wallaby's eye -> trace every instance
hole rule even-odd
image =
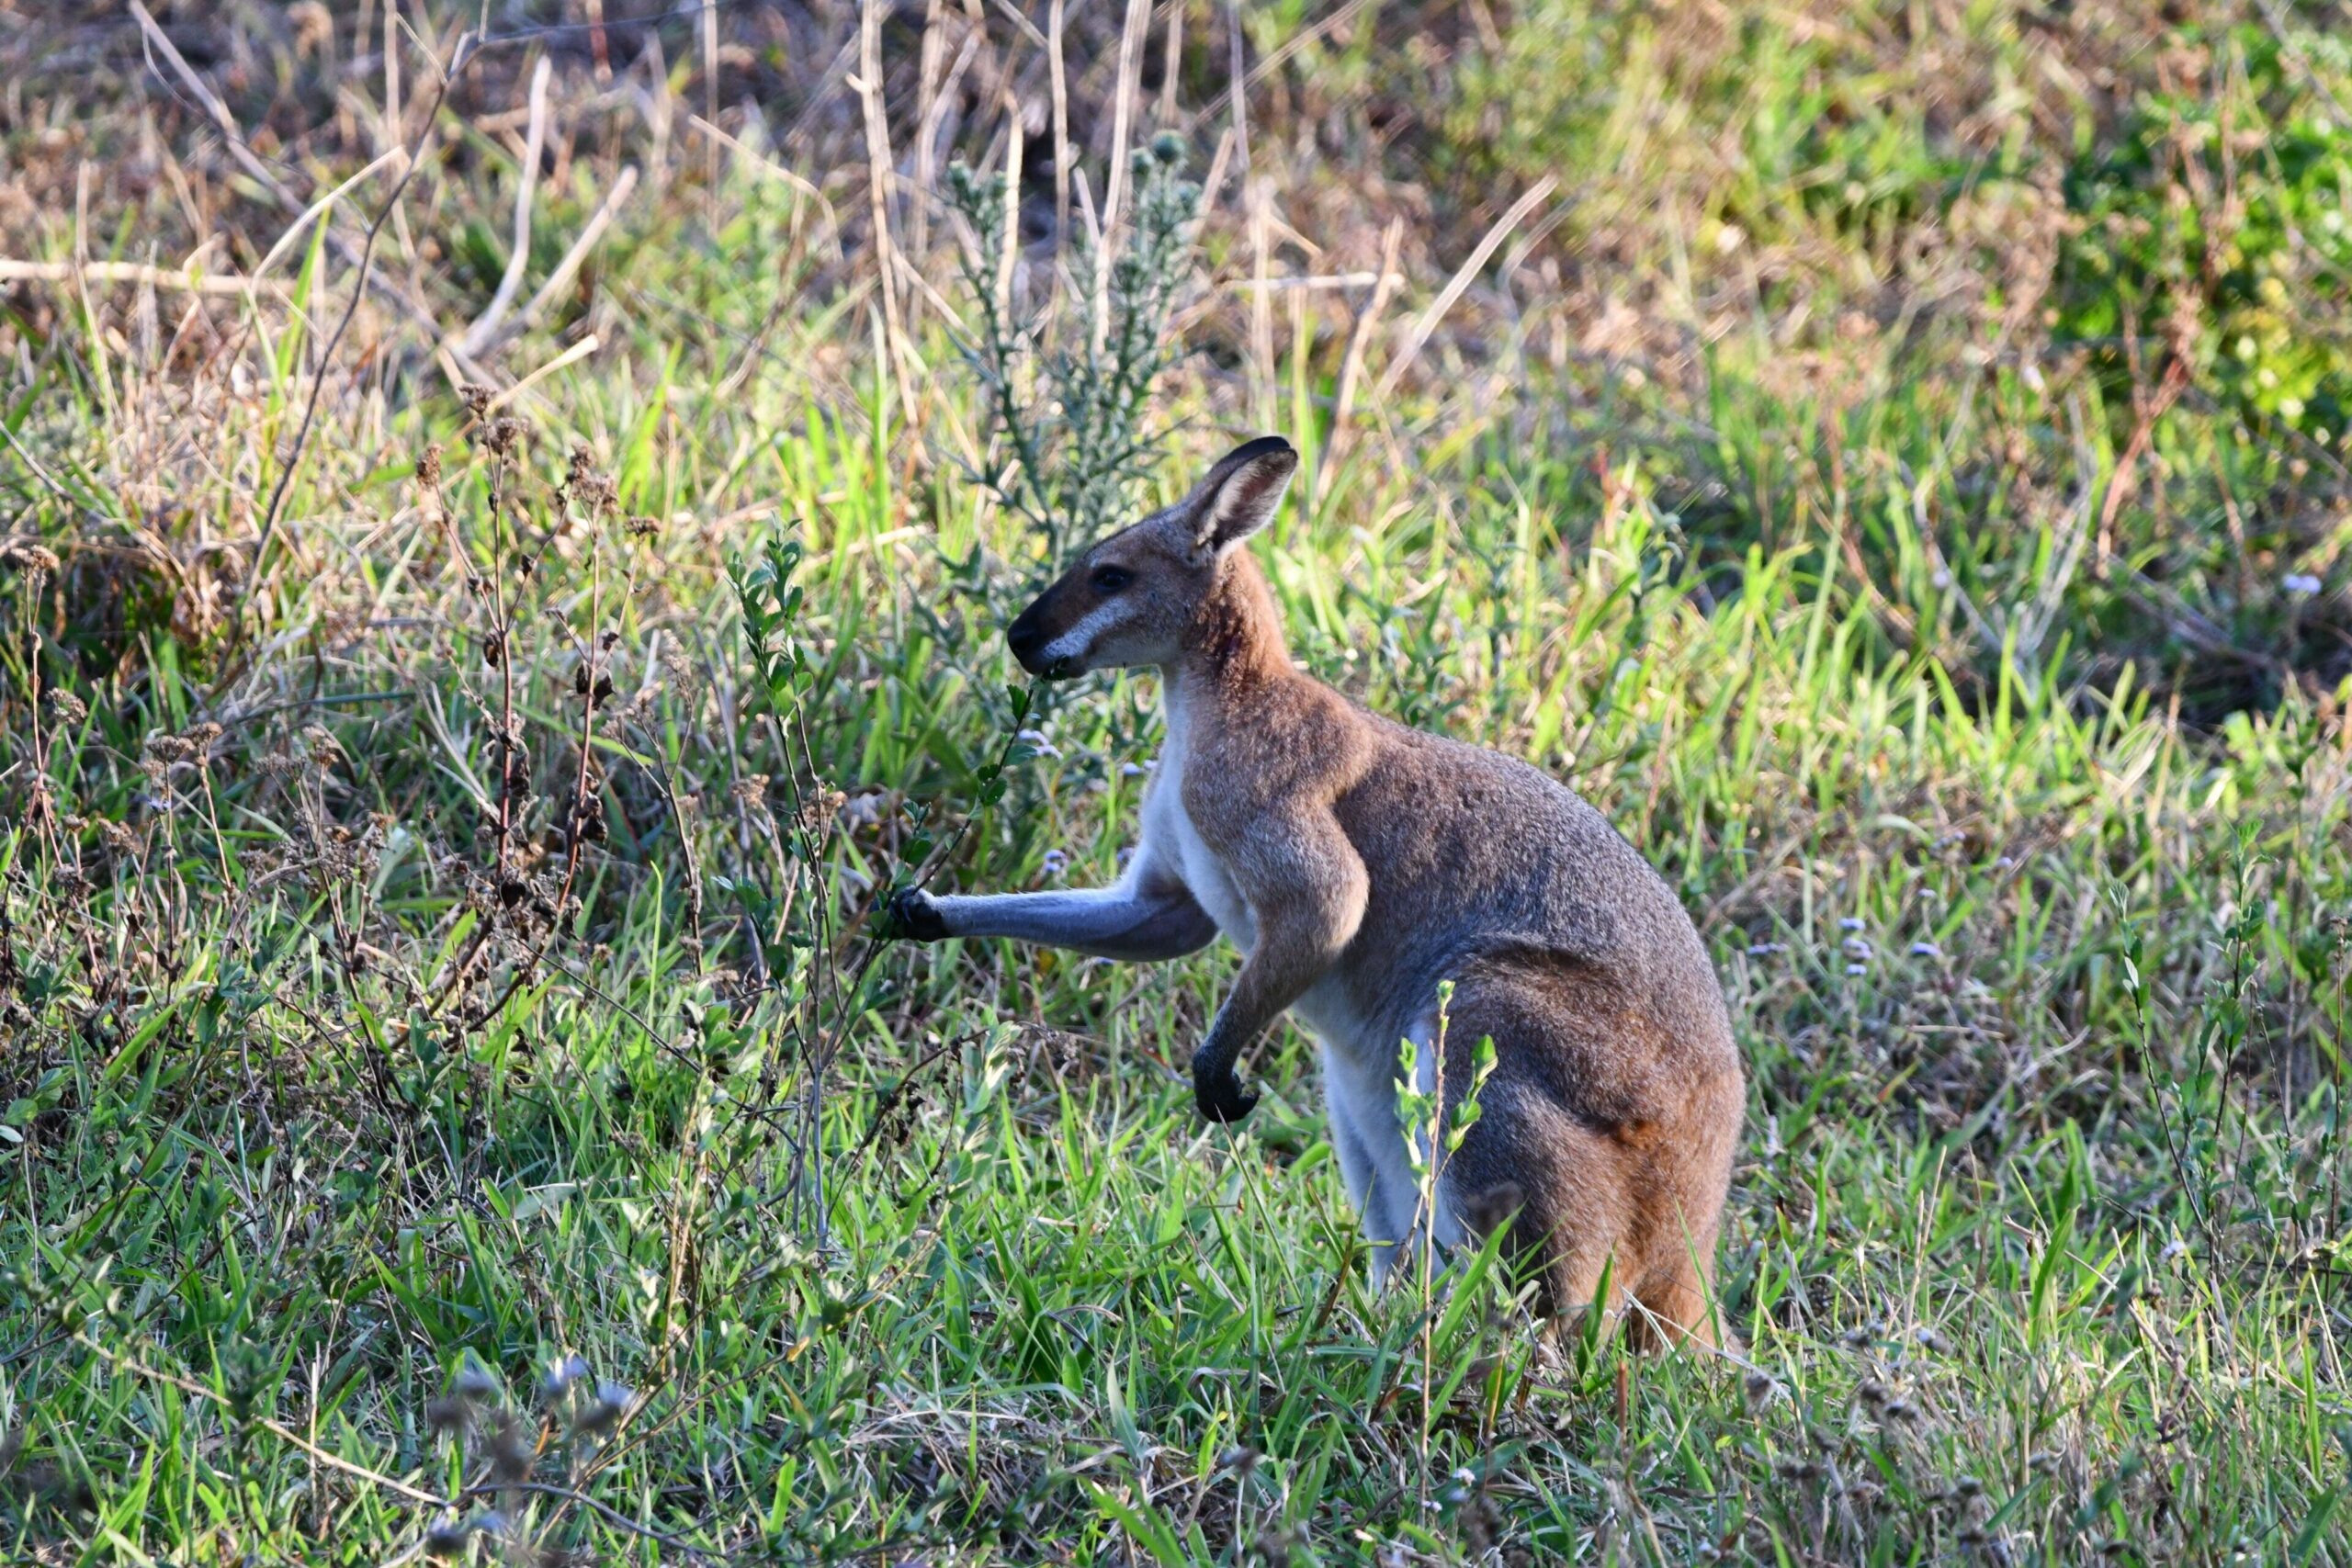
[[[1114,566],[1105,566],[1097,569],[1091,575],[1091,583],[1098,592],[1106,595],[1118,593],[1132,582],[1132,574],[1125,570]]]

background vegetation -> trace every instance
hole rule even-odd
[[[2352,933],[2352,13],[2342,2],[1677,4],[644,3],[0,5],[0,1554],[42,1562],[2347,1562],[2345,1061]],[[996,944],[888,945],[869,917],[894,886],[1029,887],[1111,878],[1159,743],[1151,678],[1029,694],[996,635],[1059,547],[1177,490],[1231,439],[1272,429],[1307,462],[1262,551],[1305,663],[1385,712],[1523,754],[1588,794],[1667,872],[1714,950],[1753,1079],[1720,1277],[1736,1355],[1628,1359],[1613,1344],[1539,1341],[1489,1267],[1446,1292],[1372,1293],[1297,1036],[1271,1038],[1250,1071],[1274,1092],[1232,1134],[1197,1123],[1181,1066],[1232,960],[1126,969]]]

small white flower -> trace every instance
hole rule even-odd
[[[1043,858],[1043,870],[1047,876],[1058,877],[1066,873],[1069,857],[1062,849],[1047,849]]]
[[[1143,765],[1133,762],[1127,762],[1121,765],[1120,773],[1122,777],[1131,778],[1143,776],[1147,770]]]
[[[1858,931],[1864,929],[1865,922],[1860,918],[1849,916],[1840,919],[1839,924],[1842,930],[1849,931]]]
[[[1843,950],[1851,957],[1865,961],[1874,955],[1873,945],[1864,938],[1849,937],[1842,944]]]
[[[1940,949],[1935,942],[1924,940],[1913,942],[1909,949],[1910,955],[1918,958],[1936,958],[1941,956]]]
[[[1867,974],[1867,964],[1858,962],[1847,964],[1846,973],[1850,976],[1859,976]]]
[[[1016,740],[1030,744],[1039,756],[1059,759],[1061,754],[1041,731],[1036,729],[1023,729],[1017,732]]]
[[[2159,1261],[2169,1262],[2184,1255],[2188,1249],[2186,1242],[2180,1238],[2177,1237],[2167,1243],[2159,1252]]]
[[[1746,951],[1749,958],[1759,958],[1778,954],[1786,951],[1785,943],[1766,942],[1750,944]]]
[[[2282,579],[2281,585],[2287,592],[2302,595],[2315,595],[2321,592],[2324,585],[2321,579],[2315,575],[2304,573],[2289,573]]]

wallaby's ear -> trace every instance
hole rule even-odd
[[[1189,501],[1195,547],[1204,553],[1223,553],[1271,522],[1298,463],[1297,452],[1285,439],[1268,435],[1242,445],[1219,461],[1196,489]]]

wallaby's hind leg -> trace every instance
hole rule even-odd
[[[1449,1100],[1467,1078],[1457,1068],[1483,1035],[1496,1040],[1497,1067],[1482,1096],[1483,1113],[1448,1171],[1457,1204],[1464,1213],[1488,1207],[1480,1195],[1514,1187],[1521,1199],[1511,1246],[1524,1258],[1540,1259],[1547,1308],[1562,1325],[1592,1306],[1608,1281],[1603,1309],[1645,1348],[1689,1339],[1713,1344],[1708,1283],[1737,1105],[1707,1085],[1689,1102],[1668,1092],[1648,1106],[1650,1084],[1612,1082],[1592,1067],[1627,1055],[1623,1043],[1589,1047],[1581,1043],[1597,1021],[1571,983],[1545,974],[1487,974],[1457,989],[1449,1025]],[[1611,1126],[1595,1108],[1637,1106],[1641,1120]],[[1623,1014],[1603,1015],[1605,1028],[1623,1028]]]
[[[1658,1269],[1634,1289],[1639,1306],[1627,1314],[1628,1338],[1637,1348],[1656,1350],[1688,1342],[1711,1349],[1719,1344],[1713,1297],[1712,1269],[1700,1266],[1698,1259],[1711,1262],[1716,1238],[1712,1226],[1704,1235],[1694,1235],[1688,1245],[1684,1260],[1676,1266]]]
[[[1621,1252],[1632,1210],[1617,1151],[1570,1120],[1546,1094],[1499,1066],[1481,1096],[1482,1114],[1446,1171],[1456,1208],[1488,1224],[1516,1207],[1508,1250],[1524,1267],[1533,1267],[1542,1284],[1538,1310],[1562,1326],[1597,1305],[1614,1315],[1626,1298],[1627,1272]]]
[[[1644,1217],[1646,1273],[1634,1281],[1634,1293],[1647,1310],[1636,1330],[1644,1346],[1659,1348],[1687,1341],[1713,1348],[1723,1343],[1714,1284],[1717,1241],[1734,1145],[1744,1108],[1744,1089],[1736,1077],[1704,1079],[1696,1089],[1681,1125],[1650,1149],[1651,1171],[1644,1186],[1653,1195]]]

